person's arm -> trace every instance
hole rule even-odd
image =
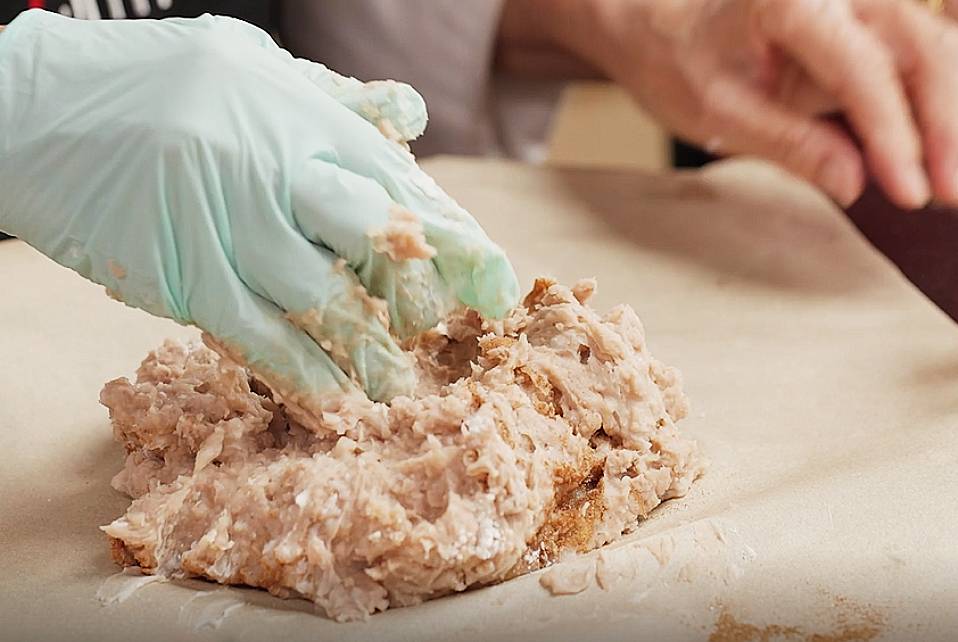
[[[502,10],[497,37],[496,67],[501,71],[510,74],[535,78],[553,78],[561,80],[592,79],[604,77],[603,73],[565,45],[558,36],[559,30],[554,21],[562,19],[552,0],[505,0]]]

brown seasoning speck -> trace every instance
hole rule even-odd
[[[882,614],[869,607],[858,605],[843,597],[834,598],[833,605],[837,610],[835,629],[828,632],[809,632],[800,627],[775,624],[762,627],[738,620],[727,607],[723,607],[709,637],[709,642],[774,642],[778,640],[785,640],[799,642],[869,642],[874,639],[881,633],[886,620]]]

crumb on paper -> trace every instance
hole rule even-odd
[[[643,543],[642,546],[648,553],[652,555],[661,567],[667,566],[671,560],[675,545],[674,541],[669,535],[664,535],[655,538]]]
[[[609,557],[608,552],[604,550],[600,550],[596,558],[595,565],[595,576],[597,585],[603,590],[609,590],[614,582],[623,574],[615,568]]]
[[[373,613],[513,578],[620,539],[664,500],[684,495],[705,466],[696,444],[677,430],[688,409],[678,373],[650,356],[640,321],[628,305],[600,314],[582,303],[571,288],[539,279],[522,304],[501,320],[487,321],[473,311],[457,311],[439,327],[405,344],[417,365],[421,387],[415,396],[397,398],[389,406],[350,394],[303,411],[294,391],[265,385],[241,366],[237,356],[210,336],[203,339],[217,350],[169,341],[145,358],[132,381],[120,378],[105,385],[100,401],[109,408],[115,439],[126,447],[126,459],[112,485],[135,499],[125,514],[106,527],[116,561],[161,576],[195,577],[268,589],[275,596],[309,598],[337,620],[363,619]],[[543,581],[560,591],[572,591],[600,573],[591,561],[582,572],[563,569]],[[670,552],[664,543],[651,551],[662,564]]]
[[[140,568],[135,566],[127,566],[119,573],[112,575],[103,582],[97,591],[96,598],[103,606],[110,606],[124,602],[135,593],[147,585],[167,580],[164,576],[143,574]]]
[[[557,565],[550,568],[539,578],[540,585],[555,596],[578,594],[586,590],[590,585],[595,574],[595,566],[591,563],[574,563],[570,562]]]
[[[634,565],[629,565],[625,568],[619,563],[612,559],[612,555],[607,550],[601,549],[595,559],[595,583],[604,591],[610,590],[615,583],[629,576],[634,579],[635,569]]]
[[[245,602],[235,596],[227,590],[220,589],[211,591],[198,592],[191,597],[181,606],[179,617],[180,622],[190,627],[193,631],[214,630],[219,629],[231,614],[246,606]]]

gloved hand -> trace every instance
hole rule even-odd
[[[905,208],[922,206],[931,198],[958,205],[958,117],[954,108],[958,90],[954,61],[958,55],[958,27],[953,21],[933,14],[919,2],[904,0],[513,0],[553,42],[574,53],[631,91],[638,101],[678,135],[720,154],[750,154],[767,158],[818,185],[839,202],[848,205],[863,192],[867,169],[893,201]],[[842,114],[856,136],[824,117],[828,112]]]
[[[372,399],[385,400],[411,391],[415,380],[410,364],[387,329],[404,338],[430,327],[460,302],[491,316],[500,316],[518,301],[517,281],[505,254],[488,239],[474,219],[436,186],[401,145],[385,137],[411,139],[423,130],[427,116],[420,96],[408,86],[393,82],[363,84],[337,75],[320,65],[292,58],[259,29],[238,20],[208,16],[187,20],[86,22],[38,10],[23,13],[0,34],[0,229],[16,235],[60,263],[101,284],[126,304],[203,329],[275,389],[304,403],[353,389],[344,372],[354,375]]]

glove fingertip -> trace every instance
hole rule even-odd
[[[389,138],[402,142],[408,142],[416,139],[424,133],[428,122],[428,112],[424,99],[414,88],[407,84],[390,80],[366,82],[357,97],[357,110],[375,125]]]
[[[412,395],[416,387],[417,379],[413,370],[412,364],[406,354],[400,351],[392,352],[380,349],[375,349],[367,352],[364,359],[354,359],[354,364],[360,372],[357,373],[369,398],[374,401],[389,402],[396,397]]]
[[[470,254],[459,255],[455,261],[447,262],[441,271],[456,293],[460,301],[467,306],[478,311],[486,318],[502,318],[519,303],[519,285],[514,269],[505,254],[498,246],[493,245]]]
[[[497,251],[492,254],[479,266],[473,270],[472,285],[476,300],[474,307],[485,317],[498,319],[503,317],[512,309],[518,305],[520,295],[518,280],[511,264],[502,249],[496,248]]]
[[[394,103],[401,117],[396,118],[398,131],[405,141],[411,141],[417,139],[425,132],[428,122],[428,110],[424,99],[421,94],[410,85],[403,83],[394,83],[395,98]]]

